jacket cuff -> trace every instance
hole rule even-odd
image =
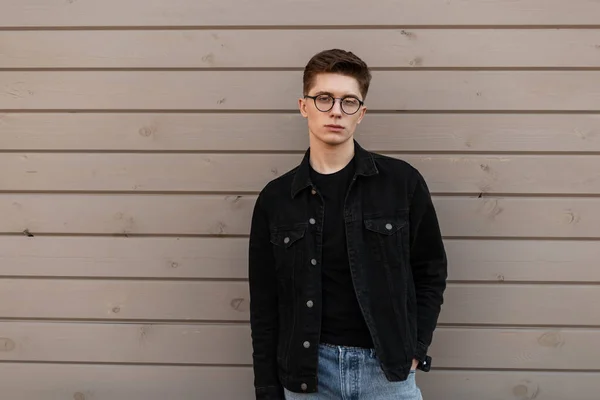
[[[282,386],[268,386],[266,387],[259,387],[255,389],[256,400],[285,400],[283,388]]]
[[[423,342],[418,342],[416,351],[415,355],[415,359],[419,361],[418,367],[416,368],[426,372],[430,371],[432,358],[427,355],[428,346],[422,343]]]

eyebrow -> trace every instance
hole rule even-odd
[[[319,91],[314,95],[317,96],[323,94],[327,94],[333,96],[331,97],[335,97],[333,93],[326,91]],[[357,95],[352,93],[347,93],[341,96],[342,97],[354,97],[358,99],[360,99],[361,98]]]

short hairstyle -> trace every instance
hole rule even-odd
[[[321,73],[336,73],[355,78],[357,80],[363,100],[367,95],[371,79],[371,73],[366,63],[356,55],[351,52],[339,49],[332,49],[322,51],[314,55],[309,61],[305,67],[303,77],[303,91],[306,96],[314,84],[315,76]]]

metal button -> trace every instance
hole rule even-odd
[[[307,341],[306,340],[303,344],[304,347],[308,349],[310,347],[310,343]]]
[[[312,308],[314,304],[312,300],[308,300],[310,301],[307,301],[306,305],[308,306],[306,307]]]
[[[392,228],[392,224],[388,223],[389,224],[385,224],[387,225],[385,226],[387,230],[391,230]]]
[[[285,237],[284,239],[284,243],[286,244],[290,242],[290,238],[289,237]]]
[[[315,266],[317,265],[317,261],[316,259],[312,259],[311,262],[312,265]]]
[[[316,190],[314,189],[312,189],[311,192],[312,195],[315,195],[316,194]]]
[[[302,383],[301,386],[301,390],[306,391],[308,387],[306,383]]]
[[[317,221],[313,218],[310,218],[309,221],[310,224],[314,225],[316,222]]]

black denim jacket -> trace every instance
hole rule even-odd
[[[428,188],[422,175],[406,162],[367,151],[354,141],[356,170],[345,200],[344,215],[351,275],[355,284],[357,298],[373,340],[385,376],[392,382],[407,379],[414,357],[420,361],[419,368],[428,372],[431,360],[427,353],[442,305],[447,275],[447,260],[438,221]],[[319,194],[309,178],[309,148],[299,166],[266,185],[259,195],[253,213],[249,246],[249,276],[254,382],[257,400],[284,399],[283,386],[292,392],[308,393],[317,391],[317,373],[321,312],[321,259],[324,207]]]

